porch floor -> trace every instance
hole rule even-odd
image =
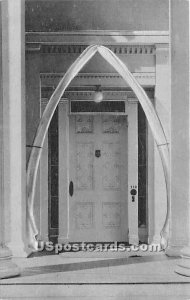
[[[2,298],[17,296],[20,298],[30,299],[29,294],[25,294],[24,290],[28,293],[32,293],[32,297],[44,297],[44,299],[59,296],[63,299],[101,299],[131,299],[147,299],[152,296],[156,299],[190,299],[190,278],[181,276],[174,272],[176,266],[181,258],[169,258],[163,252],[155,253],[133,252],[135,253],[102,253],[93,255],[81,253],[63,253],[59,255],[52,255],[29,258],[13,259],[20,267],[22,271],[21,276],[0,281],[0,294]],[[126,298],[126,294],[131,297]]]

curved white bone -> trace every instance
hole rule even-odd
[[[37,248],[37,243],[36,236],[38,233],[33,212],[34,200],[34,196],[36,184],[37,172],[44,142],[48,129],[50,123],[55,110],[65,90],[72,80],[84,66],[94,55],[98,51],[107,62],[111,64],[133,90],[142,106],[157,145],[161,158],[165,176],[167,195],[167,212],[165,222],[161,234],[162,238],[162,242],[164,249],[167,245],[167,234],[169,219],[170,208],[169,187],[170,182],[169,175],[169,151],[168,144],[162,125],[156,112],[150,100],[145,92],[131,73],[125,64],[109,49],[103,46],[94,45],[86,48],[83,53],[79,56],[67,71],[59,83],[52,95],[48,103],[40,121],[35,138],[32,150],[30,156],[27,171],[27,230],[29,242],[29,246],[35,249]]]

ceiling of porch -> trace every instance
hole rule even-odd
[[[168,30],[169,16],[168,10],[169,0],[159,0],[155,1],[149,0],[100,0],[55,0],[26,0],[26,32],[54,32],[67,31],[90,30],[114,30],[118,31],[123,30],[135,31],[142,30],[140,31],[153,30]]]

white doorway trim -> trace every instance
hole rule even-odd
[[[49,241],[48,232],[48,135],[46,135],[43,148],[42,153],[40,164],[40,224],[39,235],[39,239],[45,242]],[[40,106],[41,115],[41,117],[43,113],[47,104],[46,98],[44,102],[41,98],[41,100],[41,108]]]
[[[138,100],[131,99],[133,101],[126,101],[126,110],[125,114],[128,118],[128,132],[125,133],[128,135],[128,171],[128,197],[127,201],[128,205],[128,225],[129,234],[128,236],[130,244],[138,245],[139,241],[138,226],[138,118],[137,114],[138,108]],[[59,104],[59,146],[59,231],[58,242],[61,243],[67,242],[69,239],[69,209],[70,211],[69,202],[69,195],[68,191],[69,183],[69,126],[69,100],[61,100]],[[137,190],[137,194],[134,202],[132,201],[131,190],[133,187]],[[120,101],[118,99],[114,101]],[[91,114],[90,112],[85,114]],[[114,115],[118,113],[112,113]]]
[[[63,101],[60,101],[59,105],[58,116],[58,128],[59,136],[58,134],[59,146],[59,185],[58,183],[59,191],[59,225],[58,232],[59,230],[58,241],[60,243],[64,243],[68,241],[69,235],[69,214],[70,216],[69,209],[69,188],[68,190],[69,184],[69,103],[68,99]]]
[[[137,245],[139,244],[138,221],[138,118],[137,114],[138,110],[138,101],[130,101],[128,107],[128,215],[129,237],[129,244]],[[137,195],[131,195],[131,190],[136,190]]]

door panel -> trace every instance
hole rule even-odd
[[[99,214],[101,217],[101,222],[98,222],[100,240],[105,241],[127,241],[128,239],[127,201],[128,178],[127,161],[127,116],[109,116],[104,115],[97,117],[99,126],[99,135],[98,142],[102,150],[102,160],[97,160],[97,169],[99,182],[98,187],[98,191],[101,204],[99,205],[100,209]]]
[[[119,163],[121,159],[121,153],[120,144],[116,143],[103,142],[102,147],[102,155],[103,167],[102,165],[103,173],[103,179],[102,183],[103,185],[103,189],[120,189],[121,185],[121,180],[120,167]]]
[[[94,224],[94,207],[93,203],[76,203],[76,229],[89,229],[93,228]]]
[[[76,145],[76,166],[75,170],[76,174],[75,179],[76,177],[76,187],[77,189],[88,190],[92,190],[93,186],[94,175],[93,168],[93,157],[94,159],[93,153],[94,145],[91,141],[91,143],[87,143],[83,142],[84,143],[77,142]]]
[[[69,136],[70,160],[70,179],[74,184],[74,193],[70,200],[70,230],[69,241],[73,242],[90,241],[98,242],[105,241],[128,241],[127,204],[127,192],[128,188],[127,183],[127,121],[126,116],[105,116],[77,115],[75,116],[70,116],[70,132]]]

